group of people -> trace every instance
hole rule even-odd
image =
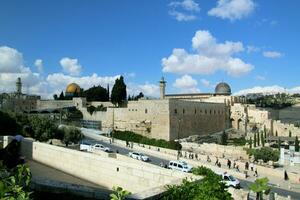
[[[184,157],[185,158],[194,159],[199,160],[198,154],[196,153],[189,153],[185,152]],[[182,157],[182,154],[181,155]]]
[[[258,172],[256,167],[254,163],[250,163],[250,165],[247,161],[245,164],[245,177],[247,178],[248,177],[248,173],[247,172],[249,171],[249,167],[251,171],[254,172],[253,176],[258,177]]]

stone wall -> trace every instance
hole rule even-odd
[[[187,137],[191,135],[209,134],[223,130],[228,127],[227,120],[229,117],[229,113],[225,104],[219,103],[209,103],[169,99],[161,100],[149,100],[129,101],[126,108],[120,108],[108,107],[106,111],[100,111],[94,112],[91,116],[86,107],[79,98],[75,100],[75,104],[79,110],[83,113],[84,120],[101,121],[102,130],[112,129],[125,131],[126,130],[135,132],[151,138],[170,140]],[[180,126],[179,123],[179,118],[180,120]]]
[[[179,138],[185,138],[192,135],[205,135],[221,131],[227,128],[226,125],[226,116],[227,110],[225,104],[217,103],[210,103],[187,101],[180,101],[170,101],[170,141]]]
[[[48,109],[56,109],[60,108],[69,107],[75,106],[73,100],[38,100],[37,103],[36,108],[37,110]]]
[[[232,127],[236,129],[244,131],[245,122],[248,118],[247,126],[248,130],[255,125],[261,130],[266,126],[267,131],[272,135],[278,134],[278,136],[289,136],[289,132],[292,131],[292,136],[296,136],[300,137],[300,128],[296,127],[292,124],[282,122],[281,120],[276,120],[279,118],[292,112],[293,108],[289,108],[290,112],[285,109],[277,111],[278,110],[256,108],[254,105],[234,104],[231,108],[231,116],[230,116],[232,123]],[[291,115],[291,117],[296,117],[297,110],[293,112],[295,116]]]
[[[120,186],[134,193],[146,190],[152,187],[156,187],[171,183],[176,180],[192,175],[175,171],[169,170],[156,166],[129,158],[129,157],[117,154],[109,154],[104,152],[94,153],[82,152],[52,145],[36,142],[26,139],[22,141],[21,149],[22,155],[24,155],[26,159],[31,159],[79,178],[83,179],[110,189],[114,186]]]

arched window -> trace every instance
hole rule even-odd
[[[145,108],[145,114],[149,113],[148,112],[147,108],[146,110]]]

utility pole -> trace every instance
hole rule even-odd
[[[113,117],[112,125],[112,127],[113,125],[111,134],[112,140],[112,144],[114,141],[113,135],[114,131],[114,108],[113,106],[113,110],[112,119]]]

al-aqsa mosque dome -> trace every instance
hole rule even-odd
[[[226,82],[222,82],[218,84],[217,85],[215,89],[215,94],[220,95],[231,95],[231,89],[229,85],[230,84],[224,83]]]
[[[78,95],[80,92],[80,87],[79,85],[75,83],[72,83],[68,85],[66,89],[66,93],[65,91],[66,96],[75,96],[73,95],[77,93]]]

